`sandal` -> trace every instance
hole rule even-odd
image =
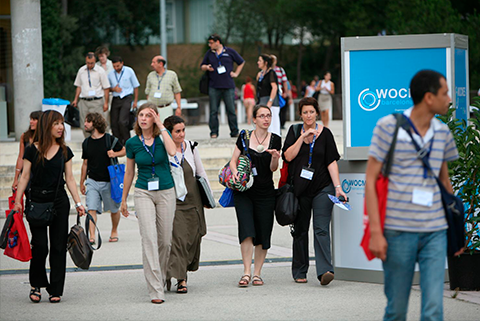
[[[185,284],[186,284],[186,281],[185,280],[181,279],[183,280],[178,280],[177,285],[176,283],[177,288],[176,293],[182,294],[186,294],[188,291],[188,289],[186,285],[180,285],[182,284],[179,283],[183,283],[181,282],[185,281]]]
[[[152,298],[151,303],[156,304],[163,304],[165,301],[161,299],[153,299]]]
[[[90,241],[90,245],[95,245],[95,239],[91,238],[90,237],[89,243]]]
[[[306,278],[298,278],[293,280],[297,283],[306,283],[308,282]]]
[[[31,287],[30,293],[29,297],[31,301],[35,303],[39,303],[41,300],[41,289],[38,287]],[[33,299],[32,296],[36,298],[38,298],[38,301],[37,299]]]
[[[238,286],[241,287],[247,287],[249,284],[251,279],[250,275],[245,275],[247,274],[243,275],[238,283]]]
[[[61,297],[60,296],[56,296],[50,295],[49,298],[50,303],[59,303],[61,301]]]
[[[252,281],[252,285],[255,286],[260,286],[264,285],[264,281],[263,280],[260,276],[256,275],[254,275]]]

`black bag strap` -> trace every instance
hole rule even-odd
[[[106,137],[106,144],[107,150],[113,150],[118,141],[118,138],[114,136],[113,135],[114,139],[113,143],[111,143],[111,137],[113,136],[108,133],[105,133]],[[110,158],[110,162],[112,166],[118,165],[118,158],[116,157],[112,158]]]
[[[251,161],[251,157],[248,151],[250,138],[252,131],[244,130],[242,130],[240,134],[240,138],[242,142],[243,148],[242,152],[241,150],[241,155],[244,155],[247,156]]]
[[[86,214],[85,223],[85,227],[86,231],[85,232],[88,240],[90,240],[90,228],[89,230],[90,225],[90,221],[94,224],[96,229],[98,233],[98,244],[96,248],[94,248],[89,242],[89,246],[90,246],[92,250],[99,250],[102,244],[102,240],[100,232],[92,216],[87,212]],[[81,225],[80,222],[80,216],[81,215],[77,214],[77,225]]]
[[[387,153],[384,163],[383,172],[383,176],[387,178],[389,176],[393,162],[394,151],[396,145],[399,128],[406,122],[406,120],[403,115],[404,114],[398,113],[393,113],[395,114],[391,114],[395,117],[396,121],[396,124],[395,129],[393,134],[393,138],[388,152]]]

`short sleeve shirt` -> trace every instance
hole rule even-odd
[[[37,162],[39,154],[35,144],[31,144],[25,148],[25,150],[23,158],[31,162],[31,184],[30,186],[32,190],[40,190],[55,191],[57,186],[59,177],[61,174],[60,187],[58,188],[63,188],[65,181],[63,177],[62,168],[62,153],[63,151],[60,147],[58,151],[49,161],[45,157],[44,161]],[[67,145],[67,158],[63,157],[64,164],[74,157],[74,155],[70,148]],[[65,169],[65,165],[63,165],[63,172]]]
[[[389,179],[386,216],[385,223],[385,229],[418,232],[432,232],[448,228],[446,221],[439,188],[432,174],[425,171],[421,160],[417,158],[417,152],[407,132],[400,127],[397,137],[391,170]],[[436,176],[438,176],[443,162],[458,159],[458,152],[453,137],[447,126],[437,119],[433,118],[429,129],[424,137],[413,134],[414,138],[420,146],[426,145],[430,150],[429,162]],[[389,115],[379,119],[374,130],[369,151],[370,156],[383,163],[390,147],[396,124],[395,116]],[[415,188],[427,189],[433,192],[433,201],[430,207],[419,205],[412,203],[412,195]],[[412,109],[408,109],[405,114],[410,115]]]
[[[231,89],[235,88],[234,82],[229,73],[233,71],[234,61],[237,65],[241,65],[244,61],[244,60],[234,49],[224,46],[221,54],[217,56],[216,51],[212,50],[207,51],[202,61],[201,65],[206,65],[210,64],[214,70],[209,72],[209,87],[220,89]],[[219,66],[225,66],[226,72],[219,74],[218,69]]]
[[[148,101],[152,102],[157,105],[164,105],[172,103],[174,99],[174,94],[179,93],[183,90],[182,89],[179,83],[177,75],[174,71],[166,70],[164,74],[160,75],[155,71],[150,72],[147,78],[145,93],[148,97]],[[155,95],[156,92],[161,93],[161,98],[156,98]]]
[[[110,178],[108,170],[108,166],[111,165],[110,157],[108,157],[107,151],[107,136],[110,140],[110,144],[108,146],[112,146],[115,138],[113,135],[106,134],[101,137],[102,138],[94,139],[92,137],[86,138],[82,144],[82,159],[87,159],[87,173],[88,177],[96,181],[109,182]],[[116,152],[120,151],[123,147],[119,140],[112,149]]]
[[[135,136],[127,140],[126,145],[126,154],[129,159],[134,159],[138,169],[137,172],[137,179],[135,187],[148,190],[148,179],[152,178],[152,157],[146,150],[139,136]],[[145,145],[154,156],[155,164],[154,168],[155,172],[154,176],[160,178],[159,183],[159,189],[162,190],[169,189],[175,186],[170,171],[169,158],[162,141],[158,135],[155,139],[155,150],[153,150],[153,144],[150,146]]]
[[[78,70],[76,78],[73,84],[77,87],[81,87],[81,91],[80,96],[81,98],[104,97],[104,89],[110,88],[110,84],[106,73],[102,67],[95,65],[92,70],[88,70],[87,66],[85,65]],[[90,94],[94,92],[94,96]]]
[[[275,84],[278,82],[276,74],[271,68],[264,76],[259,78],[257,84],[257,94],[258,98],[264,97],[268,96],[269,98],[272,90],[272,83]]]
[[[312,167],[314,171],[312,180],[308,180],[300,176],[303,166],[307,167],[309,160],[310,144],[303,143],[296,157],[289,163],[289,175],[293,176],[294,191],[297,196],[303,195],[313,197],[315,196],[327,186],[332,183],[331,177],[327,167],[333,162],[339,160],[340,156],[337,149],[333,134],[328,128],[324,127],[319,137],[317,137],[313,148],[311,169]],[[297,141],[292,125],[287,134],[283,148],[283,153]]]
[[[123,90],[119,93],[113,91],[113,97],[118,97],[123,98],[128,95],[134,94],[134,89],[140,86],[140,84],[133,69],[124,65],[121,72],[119,74],[114,70],[108,74],[108,78],[111,88],[118,86]]]

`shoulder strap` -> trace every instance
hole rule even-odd
[[[189,141],[189,144],[193,155],[195,147],[198,145],[198,142],[195,142]]]
[[[295,140],[298,139],[301,133],[301,130],[302,124],[294,124],[293,126],[292,124],[295,137]]]
[[[393,113],[395,114],[391,114],[394,116],[396,120],[396,124],[395,129],[393,134],[393,138],[388,152],[385,159],[383,173],[384,177],[388,177],[393,163],[394,152],[397,140],[398,132],[399,128],[405,123],[405,119],[401,113]]]
[[[113,143],[111,143],[112,134],[111,136],[109,133],[105,133],[106,139],[106,146],[107,150],[113,150],[113,149],[118,141],[118,138],[114,136],[113,135],[114,139]],[[114,166],[118,164],[118,158],[116,157],[114,158],[110,158],[110,161],[111,165],[115,165]]]

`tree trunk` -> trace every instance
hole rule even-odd
[[[304,28],[305,27],[301,27],[300,34],[300,42],[298,46],[298,50],[297,67],[297,92],[300,93],[301,91],[301,75],[302,57],[304,48],[303,48]]]
[[[334,36],[329,39],[330,41],[330,45],[328,46],[323,65],[322,69],[323,71],[324,72],[332,69],[332,66],[330,65],[333,54],[333,51],[335,47],[335,43],[336,39],[339,39],[335,36]],[[320,78],[323,78],[323,75],[320,75]]]

